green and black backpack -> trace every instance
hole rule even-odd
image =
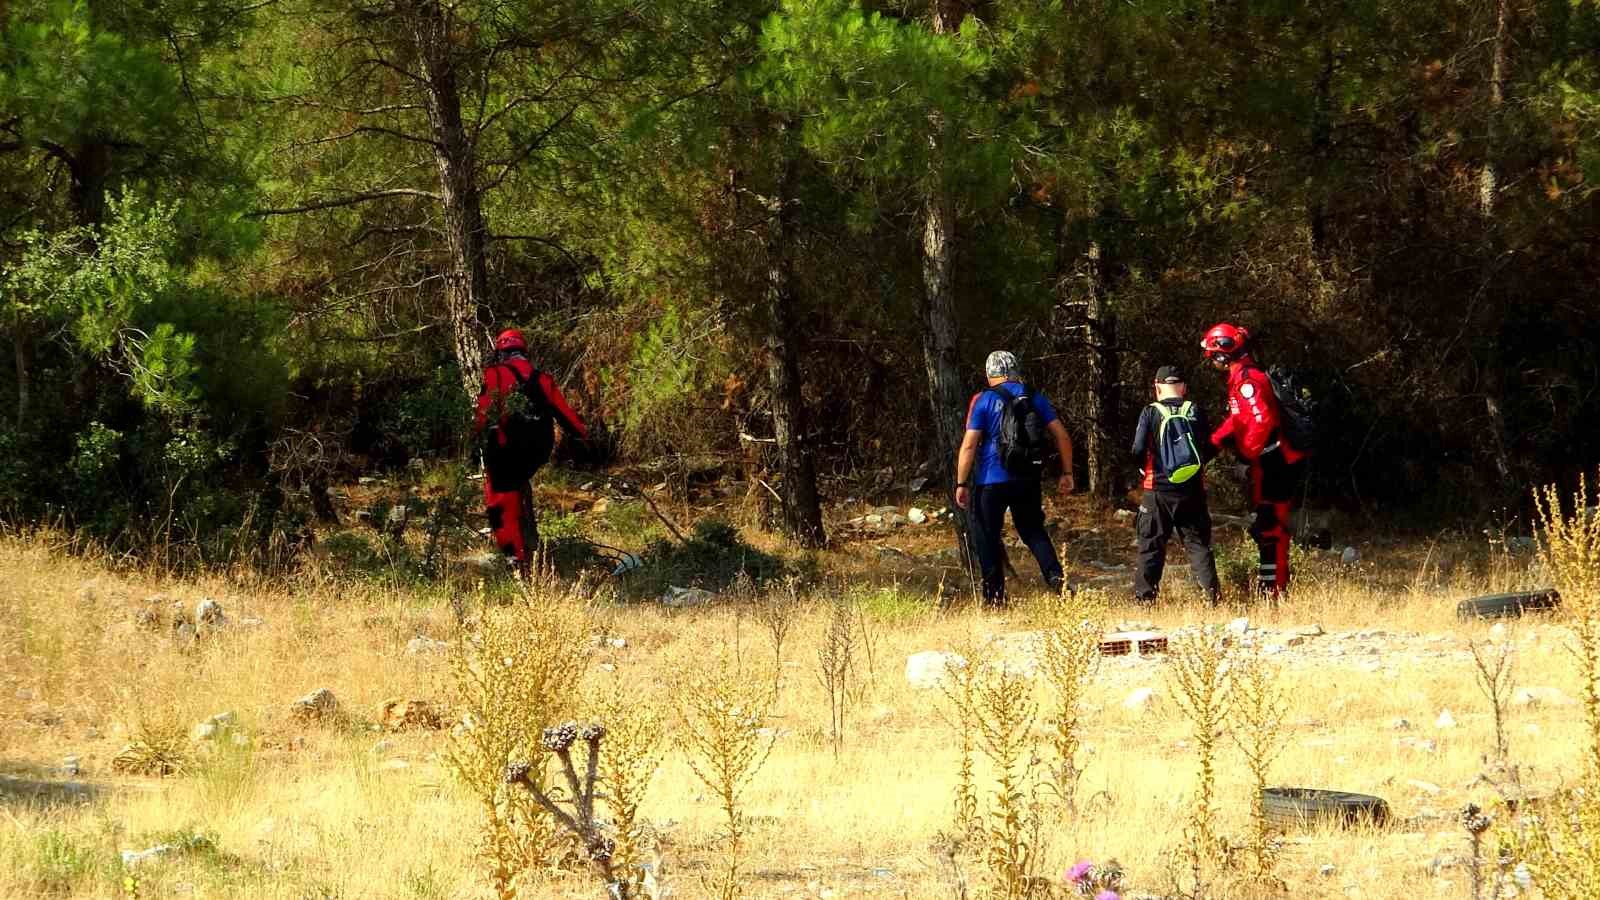
[[[1184,484],[1198,475],[1204,465],[1195,436],[1194,404],[1186,400],[1176,411],[1160,401],[1151,404],[1160,414],[1160,424],[1157,431],[1154,458],[1157,471],[1173,484]]]

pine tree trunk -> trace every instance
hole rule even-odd
[[[424,82],[424,96],[431,129],[440,184],[448,259],[445,275],[445,295],[451,338],[464,390],[470,397],[476,394],[486,335],[480,323],[480,312],[487,308],[488,286],[486,255],[487,234],[481,209],[481,192],[476,179],[475,147],[463,124],[454,58],[450,46],[450,20],[438,0],[421,0],[413,6],[413,30]]]
[[[955,455],[965,431],[963,417],[966,410],[958,366],[957,324],[954,291],[955,208],[944,182],[943,148],[945,123],[941,114],[930,115],[931,152],[923,214],[922,264],[924,284],[923,311],[924,320],[923,339],[924,358],[937,452],[937,470],[933,475],[948,485],[952,522],[962,565],[969,568],[976,560],[974,537],[965,513],[954,504]],[[932,0],[932,28],[937,35],[957,32],[961,18],[960,4],[946,0]]]
[[[1494,163],[1499,121],[1504,101],[1504,89],[1506,77],[1506,50],[1508,19],[1508,0],[1495,0],[1496,25],[1492,48],[1488,128],[1488,147],[1484,163],[1479,176],[1479,206],[1481,214],[1486,217],[1492,216],[1498,188],[1498,181]]]
[[[794,231],[794,205],[790,198],[794,176],[794,153],[787,124],[778,126],[778,163],[767,243],[766,326],[765,346],[771,395],[771,405],[780,469],[782,474],[783,526],[786,533],[802,547],[817,549],[825,545],[826,539],[822,518],[813,457],[807,445],[807,418],[801,390],[798,360],[798,336],[794,325],[792,262]]]
[[[1056,349],[1064,358],[1077,353],[1083,359],[1086,376],[1083,393],[1085,431],[1081,443],[1087,476],[1087,490],[1091,496],[1109,498],[1118,491],[1116,421],[1120,400],[1119,362],[1115,350],[1115,317],[1107,303],[1103,254],[1098,241],[1090,241],[1080,258],[1069,227],[1069,218],[1063,213],[1057,222],[1056,241],[1057,261],[1054,281],[1055,307],[1052,323]]]
[[[1332,85],[1335,63],[1332,40],[1324,36],[1322,51],[1322,65],[1317,80],[1314,100],[1311,145],[1315,175],[1310,186],[1313,192],[1309,213],[1310,241],[1314,260],[1319,263],[1326,261],[1328,248],[1328,215],[1326,198],[1332,138]]]
[[[1115,353],[1115,318],[1106,301],[1102,251],[1098,242],[1091,241],[1084,257],[1084,277],[1086,297],[1085,318],[1086,345],[1084,357],[1088,382],[1086,412],[1090,427],[1085,437],[1088,489],[1092,496],[1110,498],[1116,491],[1115,464],[1117,442],[1113,436],[1118,405],[1118,363]]]
[[[31,366],[33,353],[30,337],[19,321],[12,330],[17,387],[17,401],[16,426],[19,431],[25,427],[30,410],[32,381]]]

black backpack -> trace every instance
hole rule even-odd
[[[999,461],[1007,473],[1016,479],[1041,478],[1045,458],[1051,445],[1046,426],[1034,400],[1034,392],[1025,384],[1022,391],[1015,396],[1000,388],[988,388],[1001,399],[1001,415],[996,439]]]
[[[515,367],[507,366],[517,383],[517,391],[505,395],[505,417],[494,420],[495,408],[490,409],[491,420],[484,431],[484,465],[495,492],[517,491],[548,461],[554,446],[554,414],[538,385],[540,372],[534,368],[528,378],[522,378]]]
[[[1298,374],[1276,366],[1266,372],[1280,410],[1280,427],[1283,435],[1294,449],[1308,453],[1314,450],[1317,444],[1316,399]]]

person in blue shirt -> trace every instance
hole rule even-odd
[[[1024,386],[1019,363],[1011,352],[995,351],[986,359],[985,372],[989,387],[975,395],[969,404],[965,435],[958,453],[956,503],[971,513],[970,524],[976,532],[984,603],[997,605],[1005,602],[1004,553],[1002,543],[1004,516],[1009,508],[1017,532],[1036,559],[1046,584],[1054,591],[1060,591],[1064,574],[1050,536],[1045,529],[1040,474],[1018,475],[1007,471],[1000,458],[999,433],[1007,401],[1001,395],[1012,398],[1028,393],[1062,464],[1057,488],[1064,497],[1074,491],[1072,442],[1052,405],[1045,396]]]

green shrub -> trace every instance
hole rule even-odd
[[[106,850],[80,836],[52,827],[33,835],[31,841],[23,844],[19,849],[18,869],[24,874],[24,879],[39,895],[64,895],[84,892],[95,881],[111,870],[112,861]]]
[[[788,568],[782,559],[754,548],[744,541],[735,527],[720,519],[706,519],[697,523],[692,533],[682,544],[660,539],[643,553],[643,566],[630,577],[629,592],[637,596],[657,596],[669,586],[697,587],[717,591],[727,588],[742,574],[756,585],[785,574]]]

